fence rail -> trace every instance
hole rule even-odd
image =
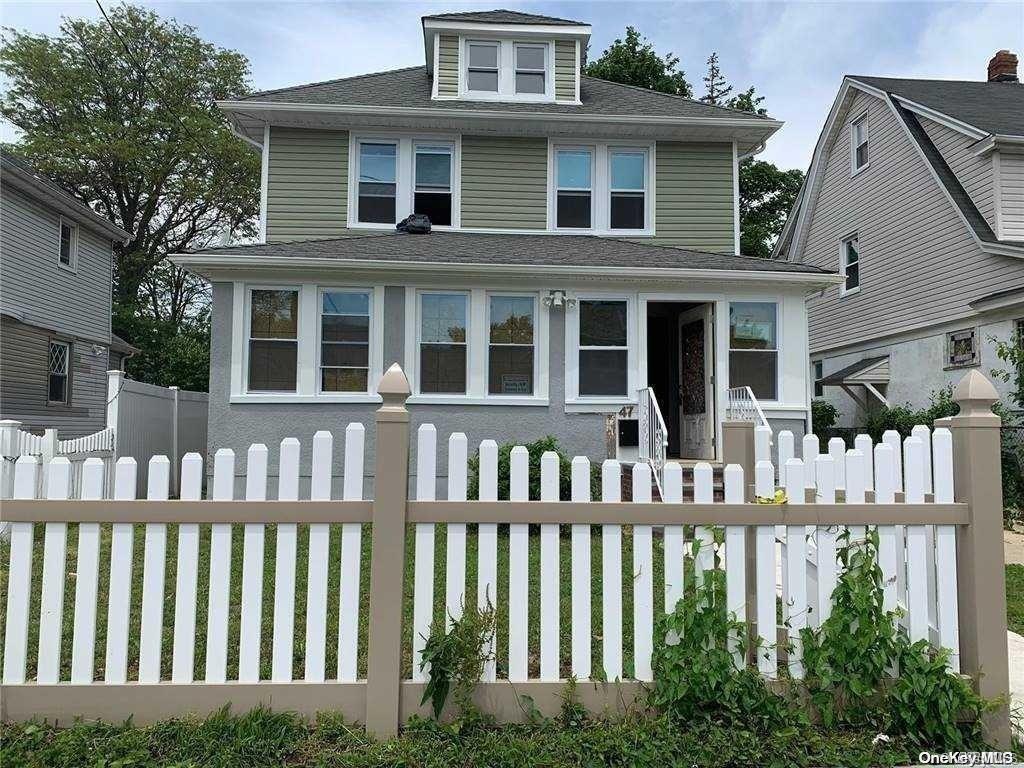
[[[826,619],[841,566],[836,554],[844,530],[857,539],[877,529],[886,608],[905,607],[908,636],[951,648],[951,671],[972,674],[986,697],[1006,691],[1005,607],[991,549],[1001,541],[997,492],[986,482],[990,453],[998,457],[998,422],[975,390],[960,394],[965,413],[925,436],[920,430],[906,441],[818,454],[806,441],[804,458],[787,457],[778,481],[771,462],[753,460],[762,439],[751,424],[729,427],[723,500],[716,503],[711,465],[697,464],[691,494],[678,463],[665,464],[662,501],[652,501],[652,472],[645,462],[632,466],[632,500],[622,500],[622,467],[615,459],[601,463],[601,499],[591,499],[589,459],[572,459],[569,502],[560,502],[559,459],[553,452],[540,458],[540,499],[529,501],[529,456],[522,446],[511,450],[509,499],[498,500],[498,442],[486,439],[479,446],[479,499],[469,500],[469,446],[464,433],[448,435],[447,498],[435,498],[438,434],[431,424],[417,430],[416,494],[406,497],[410,439],[404,374],[394,367],[380,384],[384,405],[378,412],[375,499],[362,499],[365,429],[356,423],[345,429],[342,499],[330,500],[333,435],[323,431],[313,436],[311,497],[299,501],[299,441],[290,437],[280,444],[278,500],[267,501],[268,447],[254,444],[247,453],[244,499],[234,500],[234,452],[217,451],[208,501],[202,501],[203,457],[190,453],[180,463],[181,501],[168,501],[172,464],[162,456],[150,460],[145,500],[135,500],[137,462],[124,457],[116,463],[114,501],[100,500],[101,465],[85,461],[81,502],[68,502],[70,464],[59,457],[50,463],[45,500],[35,500],[38,460],[27,456],[16,462],[15,497],[1,512],[12,525],[2,695],[4,718],[128,717],[141,722],[224,705],[340,710],[375,733],[393,733],[402,719],[417,711],[425,679],[419,658],[434,621],[489,602],[505,614],[476,694],[481,706],[501,719],[522,719],[519,694],[531,695],[541,711],[556,711],[566,678],[578,677],[587,707],[619,709],[651,681],[655,615],[673,609],[688,587],[687,552],[696,582],[712,569],[725,571],[727,608],[762,640],[755,662],[738,637],[726,638],[739,665],[753,663],[767,679],[803,677],[800,630]],[[74,600],[64,600],[69,525],[77,526]],[[772,496],[779,487],[787,494],[787,504],[750,503],[752,496]],[[996,742],[1006,736],[1005,710],[989,723]],[[131,579],[138,547],[142,547],[141,581]],[[65,609],[72,632],[70,646],[61,643]],[[38,622],[28,611],[35,592],[40,593]],[[38,585],[32,559],[38,551],[43,561]],[[96,586],[108,574],[105,605]],[[33,525],[45,524],[40,552]],[[780,634],[790,647],[785,655],[776,651]],[[736,435],[744,435],[746,450],[736,452]]]

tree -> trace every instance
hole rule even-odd
[[[651,43],[641,36],[633,26],[627,26],[625,40],[617,39],[603,53],[600,58],[587,64],[583,71],[588,76],[619,83],[640,87],[684,97],[692,97],[692,89],[682,70],[676,70],[679,58],[670,53],[663,57],[656,53]]]
[[[166,255],[218,242],[226,231],[240,238],[255,236],[259,181],[259,157],[233,135],[215,100],[249,92],[249,64],[242,54],[217,47],[199,38],[194,29],[132,5],[121,5],[100,20],[64,19],[56,37],[6,30],[0,49],[0,70],[9,82],[0,102],[0,113],[23,132],[15,150],[44,174],[130,233],[129,243],[114,245],[115,332],[143,349],[142,357],[166,355],[166,345],[149,348],[127,319],[139,316],[167,325],[170,338],[184,326],[205,323],[205,292],[191,276],[186,276],[165,261]]]
[[[740,163],[739,174],[741,238],[740,251],[743,255],[764,258],[770,257],[773,245],[781,230],[803,183],[804,173],[799,169],[781,170],[770,162],[749,158]]]
[[[721,72],[717,52],[712,52],[707,61],[708,70],[703,79],[705,85],[706,93],[700,100],[713,105],[724,105],[727,98],[733,89]]]

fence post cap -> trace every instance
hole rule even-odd
[[[953,393],[953,400],[960,405],[960,416],[993,416],[991,408],[999,399],[998,393],[991,381],[976,369],[967,373],[956,386]]]
[[[411,391],[409,382],[400,365],[396,362],[390,366],[381,379],[378,385],[377,390],[384,400],[384,404],[390,406],[403,404]]]

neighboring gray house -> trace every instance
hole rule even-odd
[[[771,423],[804,431],[809,413],[805,294],[835,284],[835,270],[739,256],[738,161],[758,151],[782,123],[769,118],[579,75],[591,30],[586,23],[506,11],[441,14],[422,18],[426,65],[270,91],[221,102],[239,135],[262,153],[262,243],[208,249],[172,259],[213,282],[209,449],[229,447],[242,455],[252,441],[274,446],[287,435],[302,439],[307,472],[310,438],[320,428],[340,433],[348,421],[372,422],[378,380],[388,365],[400,361],[412,384],[413,423],[434,422],[443,441],[450,431],[465,431],[470,440],[529,441],[553,433],[571,453],[632,459],[658,425],[650,403],[661,404],[670,456],[720,458],[721,426],[734,388],[750,388]],[[397,234],[395,224],[414,211],[431,217],[432,234]],[[444,444],[438,469],[445,472]]]
[[[989,63],[987,83],[846,76],[821,134],[804,187],[775,251],[777,259],[839,270],[844,282],[809,297],[810,355],[815,393],[839,406],[843,425],[860,425],[867,409],[886,403],[927,406],[931,394],[959,380],[967,367],[979,367],[987,375],[1000,366],[993,339],[1007,340],[1024,331],[1024,87],[1017,78],[1017,56],[1002,50]],[[1008,385],[995,381],[1004,393]]]
[[[111,333],[112,241],[126,241],[130,236],[15,157],[5,152],[0,155],[0,418],[22,421],[24,429],[57,428],[62,439],[86,435],[105,428],[108,369],[120,367],[122,358],[135,350]]]

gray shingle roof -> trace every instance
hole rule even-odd
[[[771,119],[764,116],[706,104],[702,102],[646,89],[583,76],[580,89],[581,105],[568,104],[449,100],[431,100],[431,78],[424,66],[412,67],[259,92],[240,97],[238,101],[249,101],[304,104],[403,107],[559,114],[628,115],[746,119],[753,121]]]
[[[888,355],[867,358],[852,364],[821,378],[817,383],[825,385],[837,385],[842,383],[847,378],[888,359]]]
[[[422,19],[479,23],[510,24],[556,24],[580,26],[589,26],[588,22],[583,22],[542,15],[525,13],[503,9],[497,9],[490,11],[479,11],[457,12],[427,15]]]
[[[935,110],[992,134],[1005,135],[1024,135],[1024,83],[905,79],[850,75],[852,79]]]
[[[430,264],[544,266],[557,266],[734,270],[757,272],[805,273],[826,275],[834,273],[810,265],[682,249],[594,236],[491,234],[435,231],[427,235],[387,233],[295,242],[215,247],[192,252],[203,255],[234,255],[404,262]]]

